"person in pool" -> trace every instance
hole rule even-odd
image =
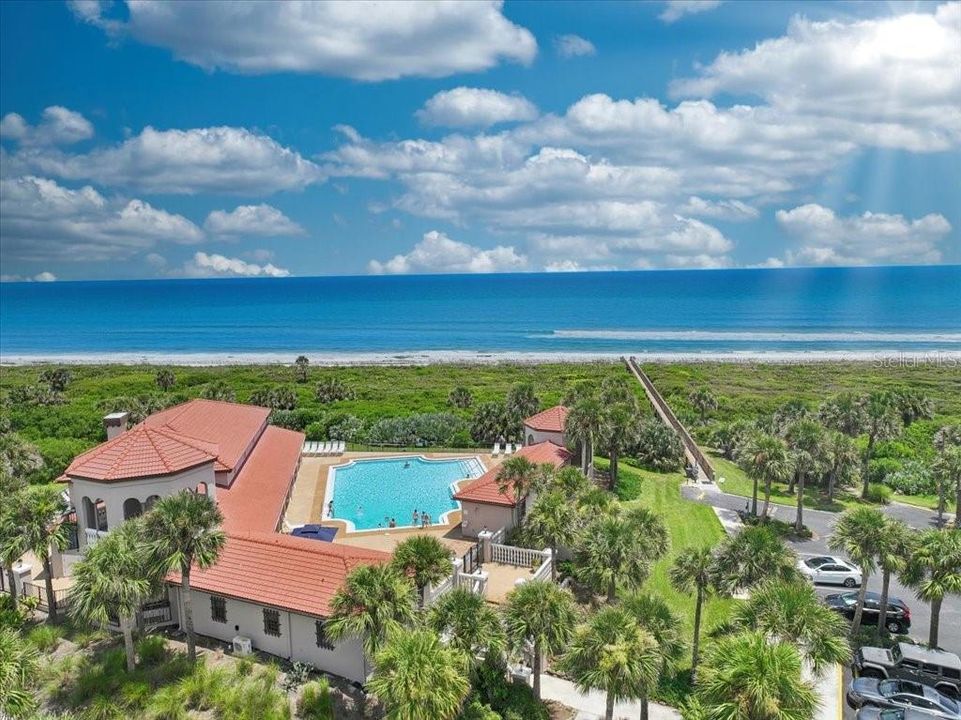
[[[405,462],[404,469],[409,469],[410,467],[410,462],[408,461],[409,462]]]
[[[390,528],[396,528],[397,524],[395,518],[390,518],[390,520],[388,526]]]
[[[412,525],[416,526],[418,523],[420,518],[419,517],[418,511],[416,509],[413,511],[412,518]]]

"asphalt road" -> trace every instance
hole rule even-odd
[[[813,539],[787,542],[795,551],[802,554],[833,554],[826,544],[839,514],[824,511],[804,510],[804,522],[814,534]],[[950,596],[943,602],[940,617],[939,643],[942,648],[961,654],[961,597]],[[918,641],[927,642],[930,619],[930,605],[917,599],[913,591],[900,583],[895,577],[891,579],[890,594],[903,600],[911,608],[912,625],[909,635]],[[687,485],[682,488],[685,497],[710,505],[735,510],[744,510],[747,498]],[[898,504],[884,507],[885,513],[902,520],[911,527],[921,529],[935,526],[935,514],[931,511]],[[772,505],[773,517],[793,523],[796,511],[794,507],[782,505]],[[875,574],[868,581],[868,590],[881,592],[881,574]],[[817,586],[820,595],[846,591],[840,586]]]

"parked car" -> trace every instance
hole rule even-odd
[[[892,679],[881,679],[866,677],[859,677],[852,682],[847,693],[847,703],[853,708],[860,708],[866,705],[872,705],[888,708],[911,708],[947,720],[961,720],[961,709],[956,701],[939,692],[934,688],[912,680]]]
[[[902,642],[889,649],[865,646],[858,650],[854,657],[853,670],[855,676],[882,679],[903,679],[919,681],[933,687],[944,695],[956,700],[961,698],[961,659],[954,653]]]
[[[925,712],[911,708],[887,708],[870,705],[866,705],[859,710],[856,716],[856,720],[932,720],[931,715]]]
[[[904,634],[911,628],[911,615],[909,607],[899,598],[889,597],[887,610],[886,625],[887,630],[894,634]],[[843,615],[849,620],[853,620],[858,599],[858,592],[851,591],[824,596],[823,602],[831,609]],[[880,594],[869,590],[866,594],[862,617],[862,625],[877,625],[880,618]]]
[[[847,587],[855,587],[861,585],[862,577],[860,569],[846,561],[832,556],[814,556],[798,559],[798,567],[801,573],[816,584],[838,584]]]

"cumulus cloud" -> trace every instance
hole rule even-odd
[[[0,275],[0,282],[54,282],[58,279],[56,275],[48,271],[44,271],[31,276],[26,276],[7,274]]]
[[[368,271],[374,274],[443,273],[480,273],[503,272],[521,270],[527,267],[527,257],[518,253],[513,246],[499,246],[485,250],[450,238],[443,233],[436,231],[431,231],[424,234],[423,238],[408,254],[399,254],[384,262],[373,260],[368,264]]]
[[[555,50],[561,57],[568,58],[584,56],[588,56],[596,54],[596,48],[589,40],[574,34],[566,34],[558,36],[554,39]]]
[[[304,229],[276,208],[267,204],[237,206],[233,211],[218,210],[212,211],[207,217],[204,223],[204,230],[216,236],[289,236],[306,234]]]
[[[437,93],[426,102],[423,108],[416,112],[418,118],[426,124],[453,127],[488,127],[497,123],[532,120],[538,116],[537,107],[521,95],[511,95],[488,89],[459,87],[451,90]]]
[[[938,243],[951,231],[951,224],[940,214],[931,214],[912,220],[901,215],[866,212],[858,216],[840,217],[832,210],[817,204],[807,204],[788,210],[779,210],[776,214],[777,222],[794,238],[801,243],[801,247],[788,253],[787,259],[790,264],[825,265],[892,264],[897,263],[912,264],[937,263],[942,258]]]
[[[50,106],[43,111],[40,123],[34,126],[30,125],[21,115],[13,112],[6,114],[0,121],[0,138],[10,139],[26,145],[71,144],[94,137],[94,129],[91,123],[81,114],[61,106]]]
[[[794,116],[814,116],[829,133],[842,133],[862,143],[918,151],[942,151],[961,143],[961,73],[958,68],[961,39],[961,3],[953,2],[938,7],[935,13],[907,13],[896,16],[849,21],[812,21],[802,17],[792,18],[785,36],[759,42],[753,49],[721,54],[694,77],[678,81],[671,87],[674,95],[684,97],[709,97],[724,93],[761,96],[772,108]]]
[[[423,3],[414,0],[335,2],[251,0],[242,4],[218,1],[171,3],[154,0],[126,2],[128,18],[125,22],[105,14],[106,5],[85,1],[70,4],[79,19],[103,28],[111,37],[130,36],[141,42],[170,49],[177,58],[204,68],[249,74],[277,72],[319,73],[368,81],[377,81],[412,76],[439,77],[488,69],[504,60],[529,64],[538,50],[533,34],[504,17],[501,0]]]
[[[158,130],[148,126],[140,133],[115,146],[95,149],[87,153],[69,154],[50,148],[23,148],[8,160],[17,171],[29,171],[71,180],[87,180],[109,186],[131,187],[154,193],[191,194],[206,192],[240,195],[259,195],[302,188],[323,178],[319,168],[295,151],[282,146],[270,137],[237,127],[217,127],[182,130]]]
[[[160,242],[187,244],[203,241],[203,232],[187,218],[158,209],[141,199],[108,198],[89,186],[74,190],[62,186],[53,180],[32,176],[0,179],[0,244],[4,261],[103,261],[127,258]]]
[[[189,277],[284,277],[291,275],[288,269],[278,267],[270,263],[262,265],[247,262],[238,258],[232,258],[217,254],[209,254],[205,252],[199,251],[194,254],[193,258],[185,263],[183,269],[183,274]]]
[[[664,22],[669,24],[677,21],[685,16],[705,12],[717,8],[722,2],[722,0],[666,0],[664,10],[660,13],[659,18]]]

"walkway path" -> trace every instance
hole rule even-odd
[[[604,717],[606,705],[606,694],[599,691],[592,691],[587,694],[581,694],[573,683],[567,680],[546,673],[541,676],[541,693],[543,699],[559,702],[575,710],[574,720],[598,720]],[[649,720],[680,720],[681,716],[680,712],[671,707],[650,702],[649,707]],[[640,703],[623,701],[616,703],[614,717],[619,720],[624,719],[634,720],[640,716]]]

